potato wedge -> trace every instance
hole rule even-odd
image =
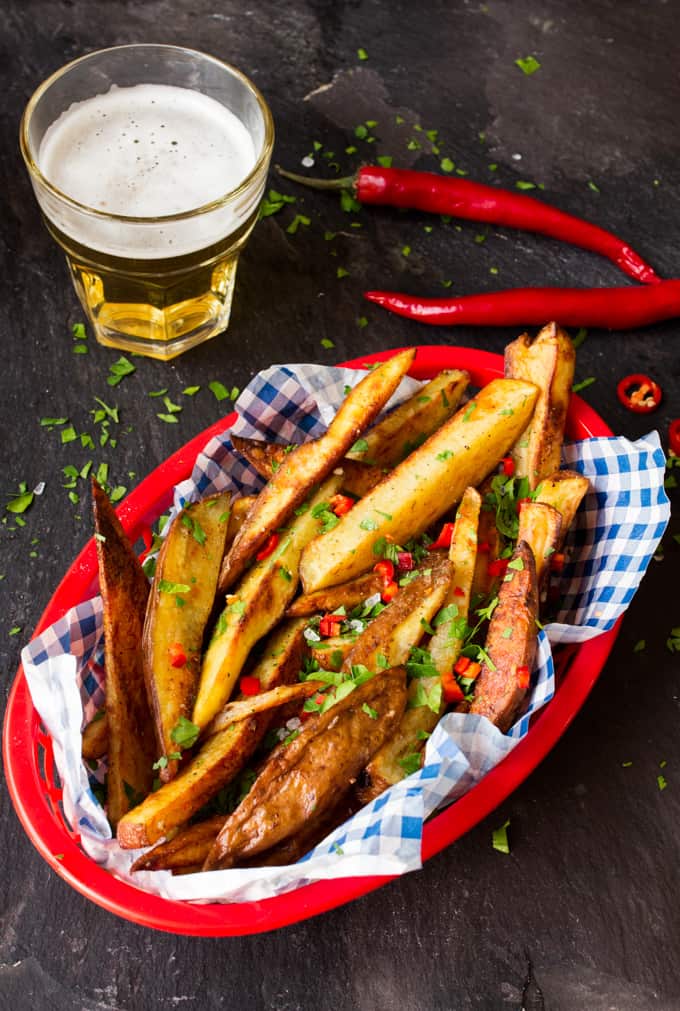
[[[94,479],[92,489],[96,548],[98,561],[100,590],[103,602],[103,622],[106,675],[106,710],[108,767],[107,812],[109,820],[114,827],[129,808],[152,789],[153,778],[154,744],[152,719],[145,690],[141,642],[149,585],[146,577],[107,495]]]
[[[262,476],[268,480],[272,478],[294,446],[283,444],[265,442],[260,440],[231,436],[234,447],[254,468]],[[357,497],[362,497],[384,477],[385,469],[356,462],[345,456],[335,470],[341,469],[343,476],[341,489]]]
[[[402,665],[408,660],[411,647],[418,644],[424,633],[425,627],[441,607],[450,587],[452,575],[452,567],[448,558],[440,552],[433,552],[416,577],[400,590],[398,594],[358,637],[353,647],[344,660],[341,670],[349,672],[354,665],[363,665],[372,671]]]
[[[237,861],[254,856],[293,836],[303,828],[312,813],[317,817],[329,810],[398,723],[406,701],[405,674],[402,667],[377,674],[357,687],[325,712],[312,716],[302,727],[298,736],[286,745],[277,748],[265,764],[251,790],[225,823],[204,866],[205,870],[230,867]]]
[[[496,524],[496,514],[494,509],[482,508],[480,512],[478,526],[478,548],[476,556],[475,569],[471,593],[472,599],[488,596],[495,578],[489,573],[489,565],[498,558],[502,549],[502,540]]]
[[[173,739],[173,731],[181,717],[189,718],[197,691],[202,647],[207,623],[212,611],[228,525],[230,494],[225,492],[186,506],[175,518],[159,554],[144,626],[142,645],[147,692],[153,711],[159,756],[176,755],[180,749]],[[160,778],[166,782],[177,773],[178,759],[172,758],[160,771]]]
[[[318,533],[320,522],[314,512],[338,490],[339,476],[329,477],[312,498],[308,506],[281,535],[280,543],[273,553],[254,565],[227,599],[227,605],[217,622],[203,660],[192,718],[193,723],[203,728],[212,720],[228,700],[253,645],[270,631],[281,618],[294,596],[297,588],[300,556],[305,545]]]
[[[349,511],[335,528],[312,542],[303,553],[300,570],[305,592],[309,593],[351,578],[371,568],[375,561],[374,545],[379,536],[401,543],[422,532],[459,501],[467,486],[478,484],[497,464],[528,424],[537,394],[537,387],[520,380],[496,379],[487,386]]]
[[[588,479],[574,471],[563,470],[552,473],[542,480],[537,492],[535,501],[549,505],[558,510],[562,517],[562,541],[571,526],[578,508],[590,485]]]
[[[461,622],[467,621],[477,550],[477,528],[482,496],[473,488],[467,488],[459,506],[449,552],[452,574],[451,582],[438,614],[445,620],[435,622],[436,630],[426,647],[439,674],[450,671],[458,658],[463,642],[462,638],[455,634]],[[439,676],[413,678],[409,686],[407,707],[396,732],[378,751],[365,770],[359,794],[362,803],[367,803],[386,789],[406,776],[410,760],[423,750],[427,736],[432,732],[446,706],[441,700],[441,681]],[[445,611],[451,609],[450,619]]]
[[[483,663],[475,684],[475,693],[469,712],[485,716],[504,733],[509,729],[527,692],[537,646],[538,595],[534,557],[529,545],[519,541],[509,564],[506,578],[500,586],[497,605],[491,617],[484,649],[493,663]]]
[[[300,616],[308,616],[320,613],[332,612],[341,607],[351,609],[376,593],[380,593],[383,584],[382,577],[377,573],[372,571],[362,575],[351,581],[326,589],[298,597],[288,608],[286,613],[287,617]]]
[[[90,723],[84,728],[82,738],[82,756],[84,760],[97,760],[103,757],[108,749],[108,719],[105,709],[101,709]]]
[[[316,642],[309,643],[311,658],[318,663],[322,670],[333,671],[340,671],[346,658],[354,647],[356,640],[356,636],[335,636]]]
[[[272,533],[286,522],[295,508],[307,498],[313,486],[326,478],[385,405],[410,367],[415,356],[415,349],[407,349],[396,354],[367,375],[348,395],[323,436],[314,442],[301,445],[290,453],[259,496],[224,560],[219,581],[220,592],[227,590],[245,570],[250,561]]]
[[[226,704],[204,731],[204,738],[220,731],[232,724],[248,718],[257,713],[272,710],[291,703],[303,701],[324,688],[326,683],[319,681],[308,680],[303,682],[279,686],[252,696],[235,700]]]
[[[352,448],[347,454],[347,458],[383,468],[392,468],[408,455],[414,448],[421,444],[454,414],[470,381],[469,373],[459,370],[448,370],[442,372],[418,391],[415,395],[392,411],[363,437],[360,449]]]
[[[231,507],[225,544],[225,547],[230,545],[243,524],[248,513],[252,507],[256,499],[256,495],[248,495],[235,500],[231,503]]]
[[[518,540],[527,543],[531,549],[534,556],[539,595],[548,573],[550,558],[558,549],[562,540],[562,518],[557,509],[544,503],[533,501],[524,504],[519,515],[519,527]]]
[[[460,618],[467,622],[470,605],[477,553],[477,534],[481,503],[481,496],[474,488],[468,487],[465,491],[457,512],[449,553],[453,573],[450,586],[442,606],[452,612],[450,618],[439,623],[429,644],[428,650],[440,675],[450,672],[458,658],[464,641],[455,631],[461,624]]]
[[[143,803],[127,813],[118,823],[117,838],[122,848],[136,848],[151,845],[174,829],[188,821],[197,811],[242,770],[263,738],[271,722],[271,713],[264,712],[226,728],[205,741],[190,762],[181,769],[175,778],[147,797]],[[303,618],[284,623],[269,637],[261,659],[251,673],[258,678],[264,690],[297,681],[305,649],[303,633],[306,624]]]
[[[166,841],[161,842],[141,855],[131,866],[131,872],[146,870],[169,870],[174,872],[201,867],[226,819],[226,815],[218,814],[183,829]]]
[[[545,476],[559,468],[566,416],[572,387],[575,363],[575,351],[571,339],[556,323],[552,322],[542,328],[533,341],[526,332],[505,348],[505,377],[525,380],[534,383],[540,390],[531,421],[512,449],[516,476],[527,478],[532,491]]]

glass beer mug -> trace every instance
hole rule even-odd
[[[135,44],[94,52],[67,65],[42,84],[29,101],[21,123],[20,145],[49,232],[65,251],[75,288],[100,343],[161,359],[169,359],[224,330],[228,325],[238,257],[255,223],[265,184],[274,140],[272,116],[260,91],[240,71],[210,56],[176,46]]]

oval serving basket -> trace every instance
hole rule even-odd
[[[20,666],[10,693],[4,722],[3,757],[10,794],[20,820],[32,843],[52,868],[76,890],[100,906],[135,923],[178,934],[210,936],[246,935],[289,925],[359,897],[391,880],[390,876],[344,878],[310,884],[280,896],[255,902],[188,904],[152,895],[111,875],[86,855],[78,845],[78,838],[64,818],[60,802],[61,794],[51,743],[32,704],[23,671]],[[609,654],[621,622],[612,629],[580,645],[560,649],[556,655],[557,688],[554,698],[536,715],[527,736],[486,777],[460,799],[430,819],[424,827],[422,856],[425,861],[473,827],[500,803],[533,771],[562,735],[586,699]],[[213,424],[154,470],[123,502],[117,512],[132,543],[149,538],[151,526],[171,503],[174,486],[190,475],[195,458],[209,440],[231,426],[237,416],[231,415]],[[422,346],[410,374],[417,379],[428,379],[445,367],[467,369],[474,385],[481,386],[503,373],[503,356],[460,347]],[[69,568],[42,615],[34,636],[63,616],[74,605],[93,596],[98,590],[96,548],[92,538]],[[572,396],[566,432],[572,440],[613,434],[603,420],[577,396]],[[345,367],[360,368],[392,356],[394,349],[342,363]]]

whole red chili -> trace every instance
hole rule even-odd
[[[621,403],[634,413],[649,413],[653,411],[659,406],[662,396],[661,390],[657,383],[645,374],[632,374],[623,378],[617,385],[617,395]]]
[[[510,289],[490,293],[448,298],[424,298],[393,292],[371,291],[364,293],[367,299],[399,315],[433,325],[482,325],[487,326],[544,325],[547,320],[557,320],[562,326],[589,327],[620,330],[642,327],[680,315],[680,279],[673,279],[642,287],[584,288],[535,287]]]
[[[672,420],[669,426],[669,447],[671,452],[676,456],[680,456],[680,418]]]
[[[659,279],[655,272],[630,246],[613,234],[587,221],[569,214],[527,195],[493,187],[466,179],[444,176],[433,173],[368,165],[361,168],[355,176],[331,180],[315,180],[278,169],[280,174],[299,183],[321,189],[353,189],[359,202],[413,209],[535,232],[581,247],[609,258],[625,273],[638,281],[656,283]]]

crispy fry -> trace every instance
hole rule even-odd
[[[383,581],[378,573],[372,571],[362,575],[351,581],[307,595],[300,596],[289,607],[286,613],[288,617],[299,616],[308,616],[319,613],[332,612],[341,607],[350,609],[354,607],[381,590]]]
[[[465,491],[458,510],[449,553],[449,558],[453,571],[453,578],[443,606],[452,610],[451,617],[438,625],[429,645],[429,651],[435,666],[441,675],[450,672],[460,653],[463,643],[461,636],[452,634],[453,623],[467,620],[470,604],[477,552],[477,532],[482,498],[474,488],[468,487]]]
[[[145,691],[141,644],[145,610],[149,593],[149,585],[108,497],[99,484],[93,479],[92,490],[100,589],[103,602],[103,619],[106,678],[106,704],[108,739],[108,817],[114,827],[139,796],[145,796],[152,787],[154,754],[153,725]]]
[[[587,478],[575,472],[567,470],[562,470],[553,473],[544,478],[540,485],[535,501],[553,506],[562,515],[562,541],[572,523],[578,508],[589,487],[589,482]]]
[[[255,856],[296,834],[305,824],[312,813],[317,817],[329,810],[398,723],[406,702],[405,675],[402,667],[376,674],[326,711],[310,718],[295,739],[274,751],[250,791],[233,814],[227,819],[204,866],[206,870],[233,866],[236,861]]]
[[[469,712],[485,716],[503,732],[508,730],[526,694],[536,652],[537,638],[538,597],[535,564],[532,551],[526,543],[519,542],[512,556],[506,579],[501,585],[498,595],[498,603],[491,617],[485,645],[485,649],[492,663],[484,662],[475,683],[475,694]]]
[[[324,435],[313,443],[303,444],[289,454],[269,483],[259,496],[224,560],[219,580],[220,592],[227,590],[244,571],[247,565],[272,533],[287,521],[296,506],[300,505],[309,494],[312,487],[324,479],[339,463],[358,437],[370,424],[390,398],[413,362],[416,350],[408,349],[398,353],[371,372],[350,392]]]
[[[512,450],[517,476],[526,476],[533,490],[542,479],[560,466],[561,453],[566,417],[574,374],[575,352],[571,338],[554,321],[544,326],[533,341],[526,332],[505,348],[505,373],[507,377],[529,381],[540,388],[532,419]]]
[[[273,477],[292,448],[285,444],[269,443],[259,440],[232,436],[233,447],[256,469],[259,474],[269,480]],[[362,497],[382,479],[385,473],[385,468],[355,462],[345,456],[333,473],[343,473],[341,489],[357,497]]]
[[[122,848],[136,848],[151,845],[177,827],[184,824],[209,800],[238,774],[251,757],[270,725],[271,713],[264,712],[226,728],[208,739],[188,764],[182,768],[175,778],[147,797],[145,801],[122,818],[118,825],[117,838]],[[295,619],[280,626],[268,640],[263,656],[251,673],[258,678],[264,690],[295,681],[301,666],[304,649],[304,619]]]
[[[232,701],[226,704],[204,731],[205,738],[224,729],[232,724],[248,718],[257,713],[275,709],[292,702],[301,702],[325,687],[325,682],[308,680],[294,684],[279,686],[257,695]]]
[[[365,435],[360,449],[351,449],[346,456],[350,459],[385,468],[392,468],[433,433],[452,416],[459,405],[470,378],[468,373],[460,370],[447,370],[442,372],[418,391],[414,396],[392,411]]]
[[[536,574],[538,586],[540,591],[549,570],[550,557],[557,551],[562,539],[562,516],[555,508],[544,503],[534,501],[525,503],[520,511],[518,540],[526,542],[532,550],[536,566]]]
[[[106,754],[108,747],[108,716],[103,708],[84,729],[82,737],[82,756],[84,760],[98,760]]]
[[[170,870],[176,873],[182,870],[200,869],[226,819],[226,815],[218,814],[180,830],[168,840],[161,842],[141,855],[131,866],[131,872],[146,870]]]
[[[199,727],[204,728],[228,700],[253,645],[270,631],[282,617],[297,588],[300,556],[303,548],[318,532],[319,522],[314,511],[337,491],[339,478],[335,476],[327,479],[306,508],[280,536],[281,540],[273,552],[254,565],[228,598],[226,607],[218,620],[203,660],[192,720]]]
[[[228,526],[230,493],[221,493],[185,507],[173,523],[160,552],[146,615],[142,643],[147,691],[153,710],[159,756],[176,755],[180,750],[171,736],[179,720],[190,716],[198,684],[201,652],[207,623],[213,608],[218,575]],[[160,771],[160,778],[166,782],[177,773],[178,760],[172,757]]]
[[[432,552],[433,556],[421,570],[418,576],[401,589],[395,598],[367,627],[359,636],[343,662],[342,670],[349,672],[354,665],[363,665],[372,671],[399,666],[407,661],[412,646],[417,644],[423,636],[426,626],[441,606],[450,586],[452,573],[451,563],[442,553]]]
[[[314,541],[303,552],[300,571],[305,592],[309,593],[351,578],[368,569],[375,563],[374,544],[381,535],[400,544],[423,531],[459,501],[466,487],[482,480],[515,441],[528,422],[537,393],[536,387],[521,380],[495,379],[485,388],[347,513],[336,527]]]

